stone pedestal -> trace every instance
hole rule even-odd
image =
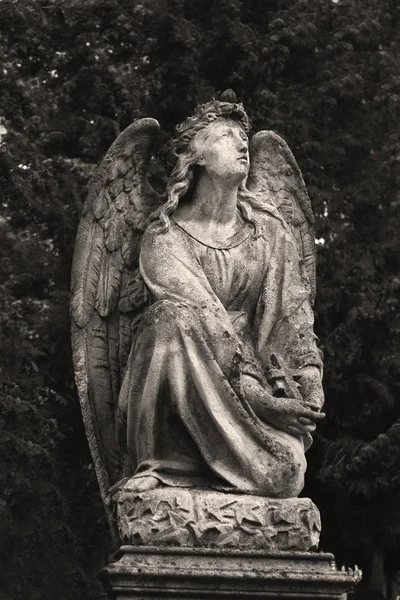
[[[198,599],[214,600],[228,598],[232,600],[266,598],[273,599],[343,600],[347,597],[346,592],[354,586],[355,578],[354,573],[337,571],[334,565],[334,555],[311,552],[283,552],[269,553],[261,551],[246,551],[227,549],[161,548],[122,546],[119,552],[119,560],[104,569],[101,578],[109,600],[158,599],[164,598],[169,600]]]
[[[319,511],[309,498],[276,499],[240,494],[230,494],[205,490],[187,489],[166,487],[135,494],[123,490],[117,493],[114,499],[116,505],[118,526],[121,542],[132,545],[149,545],[159,547],[189,547],[210,548],[208,547],[274,550],[294,550],[307,551],[318,547],[321,526]]]
[[[235,495],[209,491],[165,488],[137,494],[122,490],[115,497],[120,535],[123,544],[113,562],[102,571],[101,578],[109,600],[158,599],[215,599],[224,598],[249,600],[254,598],[299,599],[344,599],[357,580],[358,573],[337,571],[333,555],[315,552],[319,540],[320,524],[318,508],[308,499],[271,499],[246,495]]]

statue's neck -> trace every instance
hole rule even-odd
[[[237,199],[239,184],[225,179],[216,180],[205,174],[200,177],[191,199],[179,207],[174,215],[174,220],[192,230],[194,234],[201,232],[210,239],[217,238],[230,238],[236,233],[240,224],[238,220]]]

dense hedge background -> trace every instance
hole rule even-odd
[[[1,0],[0,5],[0,189],[1,193],[0,362],[0,596],[8,600],[95,599],[101,594],[94,575],[108,559],[108,534],[82,425],[72,371],[68,315],[69,272],[75,234],[90,175],[115,136],[136,117],[153,116],[161,122],[165,142],[174,124],[189,115],[196,104],[231,86],[247,107],[254,129],[274,129],[288,141],[303,171],[317,217],[318,263],[317,329],[325,355],[325,383],[328,416],[310,452],[307,493],[319,504],[323,519],[322,549],[335,551],[339,564],[362,566],[365,577],[357,598],[396,599],[400,566],[400,263],[399,239],[400,219],[400,6],[397,0],[205,0]],[[155,161],[153,179],[162,183],[162,172]]]

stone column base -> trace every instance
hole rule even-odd
[[[267,552],[260,550],[239,550],[223,548],[161,548],[141,546],[122,546],[117,554],[117,562],[111,563],[101,572],[100,576],[109,600],[165,599],[169,600],[198,599],[215,600],[225,598],[240,600],[247,600],[259,598],[290,599],[328,599],[345,600],[348,592],[360,578],[357,572],[349,571],[345,572],[336,570],[333,554],[310,552]]]

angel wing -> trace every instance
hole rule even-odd
[[[312,290],[312,301],[315,297],[316,277],[316,259],[314,225],[314,217],[310,199],[299,167],[289,147],[281,137],[272,131],[261,131],[254,135],[250,142],[250,162],[251,166],[247,184],[249,190],[262,199],[277,208],[293,233],[301,257],[304,261],[310,281]]]
[[[93,179],[83,210],[76,240],[72,269],[71,295],[72,344],[75,375],[86,432],[103,500],[112,529],[113,521],[108,491],[124,474],[124,458],[116,439],[115,414],[121,378],[129,355],[133,332],[147,304],[146,289],[138,268],[140,238],[146,226],[149,214],[160,205],[160,197],[147,181],[146,173],[159,132],[157,120],[146,118],[134,122],[119,135],[106,154]]]

